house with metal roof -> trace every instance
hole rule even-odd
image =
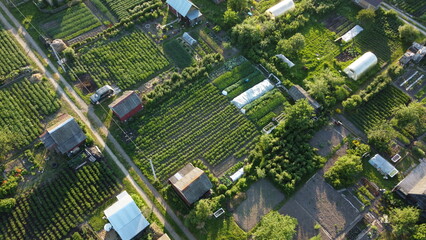
[[[308,94],[301,86],[297,85],[293,85],[288,91],[288,94],[292,97],[294,101],[296,101],[300,99],[307,99],[310,105],[316,110],[320,109],[321,107],[321,105]]]
[[[68,153],[75,149],[82,144],[86,140],[86,136],[78,124],[73,117],[67,115],[63,115],[61,120],[56,124],[48,129],[40,136],[40,140],[44,143],[45,147],[50,150],[54,150],[63,154]]]
[[[397,184],[393,190],[400,196],[408,202],[413,205],[415,205],[424,210],[426,210],[426,162],[422,161],[401,181]]]
[[[118,201],[105,210],[104,213],[109,222],[122,240],[130,240],[136,236],[147,227],[149,226],[149,223],[143,215],[130,195],[125,191],[116,196]]]
[[[183,21],[187,23],[191,26],[197,24],[202,16],[202,14],[199,10],[197,6],[190,1],[188,0],[167,0],[166,2],[168,6],[170,11]]]
[[[109,103],[109,107],[120,120],[121,121],[125,121],[134,115],[138,112],[143,108],[142,102],[138,95],[133,91],[125,91],[122,96],[121,96],[115,100],[110,104]]]
[[[354,2],[365,9],[372,9],[377,10],[382,2],[384,0],[354,0]]]
[[[187,205],[191,205],[197,201],[206,194],[210,192],[210,190],[213,186],[211,182],[205,172],[189,163],[175,174],[168,180],[172,187],[177,193],[184,201]]]
[[[374,167],[382,174],[386,176],[393,177],[400,172],[390,163],[380,155],[378,154],[377,154],[369,160],[369,163]]]

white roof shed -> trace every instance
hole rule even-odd
[[[361,26],[357,25],[352,28],[352,29],[347,32],[342,36],[342,40],[345,42],[349,42],[351,40],[361,32],[364,30]]]
[[[121,238],[123,240],[129,240],[136,236],[140,232],[150,225],[149,223],[142,214],[140,210],[129,194],[125,191],[117,196],[118,201],[105,210],[104,213],[108,220],[112,224],[113,228]]]
[[[369,160],[369,163],[373,166],[381,173],[388,176],[393,177],[399,172],[396,168],[385,159],[381,156],[378,154],[377,154]]]
[[[182,39],[187,43],[192,46],[196,44],[198,42],[195,39],[186,32],[184,32],[182,36]]]
[[[345,67],[344,71],[351,79],[357,80],[366,72],[377,64],[378,60],[376,56],[371,52],[367,52],[364,54],[346,68]]]
[[[295,8],[295,3],[292,1],[294,0],[284,0],[282,1],[268,9],[266,12],[271,14],[274,17],[278,17],[282,15]]]
[[[267,92],[274,88],[274,85],[270,83],[271,82],[267,79],[264,80],[241,94],[233,99],[231,102],[232,103],[240,109],[244,107],[247,104],[255,100],[263,95]]]
[[[291,68],[296,65],[285,56],[283,54],[279,54],[275,56],[284,62],[290,67],[288,68]]]

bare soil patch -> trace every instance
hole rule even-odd
[[[298,230],[297,239],[307,239],[318,234],[318,230],[314,230],[314,226],[317,222],[320,225],[323,232],[321,234],[327,236],[322,239],[335,239],[353,223],[357,218],[360,212],[347,201],[342,194],[338,192],[325,182],[321,173],[317,173],[278,211],[282,214],[285,214],[297,218],[299,223]]]
[[[342,52],[337,56],[336,55],[336,59],[341,62],[346,62],[355,58],[356,56],[356,55],[346,50]]]
[[[237,223],[243,230],[248,231],[252,229],[261,219],[261,218],[275,207],[279,203],[284,200],[284,194],[275,187],[272,183],[265,179],[261,179],[250,187],[246,193],[246,199],[238,206],[233,214],[234,218]]]
[[[76,84],[76,88],[77,86],[85,95],[93,92],[97,89],[97,85],[93,79],[90,75],[91,74],[85,74],[77,77],[82,81]]]
[[[310,142],[311,146],[312,146],[318,149],[318,154],[322,156],[326,156],[330,154],[332,151],[334,146],[335,146],[341,143],[343,139],[349,135],[350,133],[347,129],[342,126],[330,125],[328,125],[316,133]]]

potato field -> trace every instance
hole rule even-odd
[[[101,25],[100,20],[92,14],[90,10],[82,3],[71,7],[57,13],[48,15],[44,17],[40,24],[41,27],[46,34],[52,38],[57,39],[57,38],[62,39],[69,40],[93,29]]]
[[[97,162],[83,167],[76,171],[68,169],[62,171],[50,182],[44,184],[17,197],[17,202],[15,207],[11,213],[4,213],[0,214],[0,239],[20,240],[23,239],[63,239],[75,228],[85,220],[83,219],[101,204],[115,195],[120,189],[120,185],[110,169],[108,169],[104,163]]]
[[[28,80],[24,80],[7,87],[0,89],[0,128],[10,134],[14,139],[13,141],[16,147],[21,147],[27,145],[39,136],[42,132],[44,128],[42,121],[44,117],[55,112],[61,107],[55,92],[50,88],[46,82],[42,82],[32,83]]]
[[[19,70],[21,68],[29,65],[29,64],[25,56],[19,47],[15,43],[11,37],[8,32],[0,27],[0,86],[3,82],[4,77],[5,78],[13,71]]]
[[[114,38],[114,40],[100,40],[91,45],[85,47],[79,50],[79,54],[72,66],[73,70],[78,74],[82,74],[89,73],[100,87],[105,84],[115,84],[122,89],[126,89],[136,84],[144,83],[150,76],[163,70],[169,65],[169,62],[160,50],[148,36],[139,30],[136,30],[129,34],[124,34]]]
[[[134,13],[138,12],[138,11],[158,2],[158,0],[106,0],[102,0],[102,1],[112,12],[119,20],[130,16]]]
[[[199,159],[203,160],[214,166],[227,159],[246,147],[258,133],[255,126],[242,115],[234,106],[230,105],[226,97],[222,96],[214,86],[201,80],[176,93],[173,98],[154,108],[132,123],[132,127],[139,133],[135,141],[144,155],[152,159],[158,176],[162,181],[168,178],[187,163]],[[136,154],[134,160],[142,170],[151,172],[148,160],[140,154]]]
[[[372,127],[376,124],[392,116],[393,113],[392,110],[402,104],[406,104],[410,101],[409,97],[397,88],[392,86],[388,86],[376,95],[363,105],[362,105],[354,111],[346,114],[352,122],[365,131]]]

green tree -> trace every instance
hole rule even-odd
[[[297,33],[288,39],[282,39],[278,42],[277,46],[277,50],[286,54],[291,54],[289,55],[295,54],[305,46],[305,38],[301,33]]]
[[[390,123],[386,121],[384,121],[375,125],[370,129],[367,131],[368,143],[374,148],[378,151],[384,153],[390,153],[391,147],[391,142],[396,136],[396,132]]]
[[[323,102],[325,101],[325,97],[329,94],[329,85],[325,79],[321,77],[319,77],[307,82],[305,83],[308,88],[308,92],[316,99]]]
[[[416,240],[422,240],[426,239],[426,224],[424,223],[425,224],[418,225],[416,228],[415,234],[414,234],[413,238]]]
[[[374,19],[375,21],[376,14],[374,10],[369,8],[370,9],[363,9],[359,11],[356,17],[359,22],[363,25],[366,26],[370,26],[374,24]]]
[[[248,1],[246,0],[228,0],[227,4],[228,8],[233,9],[231,10],[236,11],[238,12],[244,10],[248,5]]]
[[[291,217],[287,215],[282,215],[276,211],[272,211],[264,216],[260,222],[258,227],[254,233],[255,239],[258,240],[291,240],[295,234],[297,225],[298,224],[297,219]]]
[[[72,234],[72,240],[83,240],[84,239],[80,234],[79,232],[76,232]]]
[[[239,20],[238,13],[229,8],[224,12],[224,16],[223,17],[225,25],[229,27],[233,26],[238,23]]]
[[[404,24],[398,28],[398,31],[401,39],[406,43],[411,43],[417,39],[420,35],[420,32],[414,27],[408,24]]]
[[[6,213],[4,212],[9,212],[13,209],[16,204],[16,200],[13,198],[6,198],[4,199],[0,199],[0,212]]]
[[[404,239],[408,239],[408,237],[412,236],[416,229],[416,224],[419,219],[420,214],[420,210],[413,207],[407,207],[400,209],[401,208],[396,208],[391,211],[390,218],[390,222],[393,229],[393,233],[398,237]]]
[[[426,108],[423,103],[414,101],[407,105],[402,105],[395,109],[395,116],[394,121],[396,121],[397,126],[401,128],[407,128],[411,130],[415,134],[419,134],[423,133],[426,128]]]
[[[195,226],[199,227],[199,228],[204,226],[206,220],[212,215],[214,210],[218,208],[221,197],[215,197],[217,198],[209,199],[202,199],[195,204],[195,206],[188,215],[186,219],[185,218],[185,223],[189,226]]]
[[[4,131],[0,131],[0,161],[6,159],[7,155],[13,148],[12,143],[12,139],[13,139],[11,134],[8,134]]]
[[[355,183],[357,179],[356,178],[358,174],[362,172],[363,168],[362,167],[361,157],[354,155],[344,155],[338,159],[330,169],[326,172],[324,176],[327,181],[334,187],[338,189],[347,186],[351,185]]]
[[[63,52],[64,55],[67,60],[71,62],[74,61],[74,60],[76,56],[74,49],[71,47],[67,47]]]

